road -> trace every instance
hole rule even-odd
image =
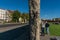
[[[9,25],[5,25],[5,27],[3,24],[1,28],[0,26],[0,40],[29,40],[30,39],[29,35],[30,37],[29,25],[28,24],[24,24],[20,25],[18,24],[12,25],[12,23],[9,27]]]
[[[0,33],[4,32],[15,29],[26,25],[28,24],[21,24],[17,23],[19,24],[4,24],[0,25]]]
[[[0,27],[0,40],[29,40],[29,34],[30,36],[29,31],[29,25],[27,24],[21,24],[23,25],[18,25],[10,26]]]

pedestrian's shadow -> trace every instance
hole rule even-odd
[[[42,34],[39,36],[45,36],[45,33],[39,32]]]

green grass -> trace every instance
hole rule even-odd
[[[49,26],[50,31],[50,35],[53,36],[60,36],[60,24],[56,25],[58,24],[54,24],[50,23],[50,28]]]

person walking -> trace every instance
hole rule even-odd
[[[45,23],[46,22],[42,21],[42,25],[41,30],[42,32],[41,33],[44,37],[45,33],[44,31],[45,27]]]
[[[49,34],[49,24],[46,20],[45,28],[46,26],[46,34]]]

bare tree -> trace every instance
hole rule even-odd
[[[29,19],[30,31],[30,40],[40,40],[40,17],[39,19],[40,13],[39,15],[40,11],[40,0],[29,0],[29,13],[30,21]]]

